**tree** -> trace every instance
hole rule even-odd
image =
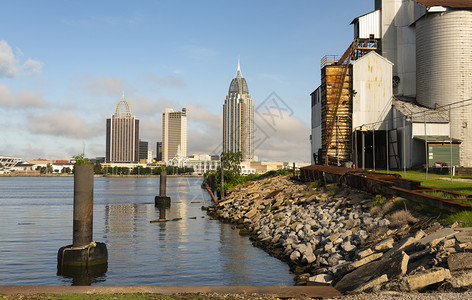
[[[224,186],[225,190],[233,187],[239,184],[245,182],[241,175],[241,167],[240,165],[242,161],[242,152],[233,153],[235,152],[224,152],[220,155],[222,155],[223,159],[224,181]],[[221,166],[217,168],[215,174],[216,188],[219,192],[221,184]]]
[[[97,174],[101,174],[103,173],[103,169],[101,165],[101,163],[97,162],[96,162],[94,166],[94,173]]]

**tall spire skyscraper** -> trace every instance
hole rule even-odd
[[[241,152],[243,161],[252,161],[254,158],[254,107],[248,88],[246,81],[241,72],[239,60],[238,58],[238,68],[235,76],[232,80],[229,89],[229,91],[223,106],[223,152]]]
[[[134,115],[131,114],[130,105],[126,100],[123,91],[122,99],[117,102],[115,112],[110,118],[106,120],[106,162],[121,162],[125,163],[138,162],[139,158],[139,120],[136,120]]]

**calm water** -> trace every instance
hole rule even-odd
[[[112,178],[102,177],[94,180],[94,240],[106,243],[109,252],[107,273],[90,280],[95,285],[293,285],[293,278],[285,264],[252,246],[247,237],[242,237],[228,225],[211,220],[200,207],[212,204],[209,195],[200,188],[202,178],[168,177],[167,195],[172,199],[171,207],[166,212],[167,219],[182,218],[181,220],[163,223],[149,223],[159,217],[159,211],[154,205],[154,196],[158,193],[159,177],[127,178]],[[73,177],[2,177],[0,181],[0,285],[60,285],[83,284],[74,279],[57,275],[57,250],[72,243]]]

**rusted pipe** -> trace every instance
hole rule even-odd
[[[218,205],[218,202],[210,188],[208,184],[205,181],[205,186],[211,197],[215,204]]]

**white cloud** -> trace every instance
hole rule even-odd
[[[127,97],[125,96],[130,104],[131,112],[136,115],[138,119],[143,115],[146,116],[152,115],[157,117],[160,119],[162,114],[166,108],[175,108],[179,105],[165,98],[161,98],[156,101],[152,100],[147,97]]]
[[[85,89],[85,90],[94,95],[101,96],[110,96],[115,98],[121,95],[122,92],[126,90],[125,86],[125,82],[121,79],[117,77],[104,76],[100,76],[95,78],[89,75],[85,75],[84,77],[78,78],[76,82],[68,86],[73,89],[81,90]]]
[[[18,48],[16,48],[16,56],[13,52],[11,46],[4,40],[0,40],[0,78],[3,77],[13,78],[19,75],[25,75],[40,74],[42,70],[42,62],[28,58],[22,66],[18,57],[23,57],[23,52]]]
[[[275,118],[268,121],[265,119],[268,115],[255,114],[255,124],[258,125],[255,134],[255,153],[261,160],[284,161],[293,161],[310,162],[310,142],[309,138],[310,132],[308,125],[294,115],[290,115],[287,111],[281,111],[272,107],[268,112]]]
[[[49,106],[47,102],[43,98],[41,94],[28,91],[21,91],[15,94],[10,90],[8,86],[4,84],[0,84],[0,107],[15,108],[44,108]]]
[[[16,74],[18,69],[18,63],[19,63],[17,59],[13,53],[11,48],[5,40],[1,40],[0,43],[0,77],[15,77]]]
[[[101,134],[103,134],[104,126],[102,128],[97,125],[93,125],[88,123],[77,114],[69,111],[57,111],[53,112],[49,112],[44,114],[30,114],[28,118],[26,126],[29,131],[34,134],[43,134],[78,139],[91,138]]]
[[[27,73],[36,74],[40,74],[42,71],[43,63],[39,61],[28,58],[27,60],[22,67],[23,70]]]

